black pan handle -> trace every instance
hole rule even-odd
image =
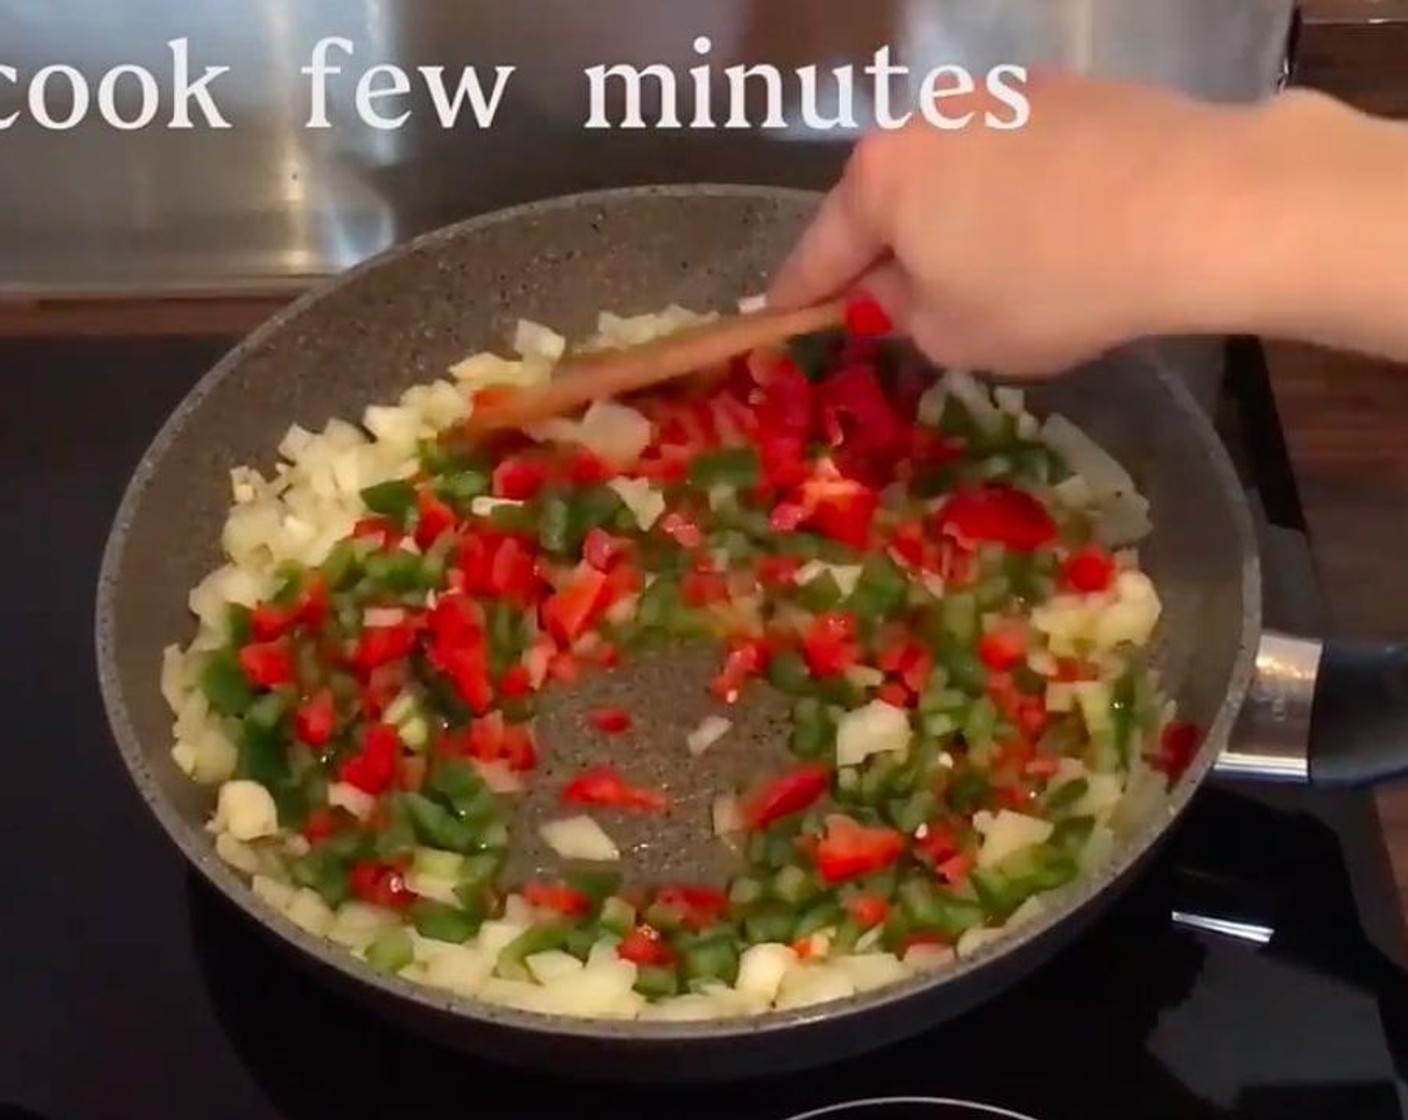
[[[1261,637],[1252,678],[1235,730],[1213,768],[1219,777],[1262,782],[1304,783],[1333,788],[1359,788],[1408,774],[1408,647],[1392,645],[1375,646],[1314,639],[1268,630]]]
[[[1314,785],[1351,788],[1371,785],[1408,774],[1408,647],[1393,645],[1363,645],[1329,641],[1324,644],[1315,683],[1308,742],[1309,778]]]

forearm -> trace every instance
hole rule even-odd
[[[1257,111],[1222,112],[1213,138],[1189,168],[1201,185],[1186,183],[1156,259],[1165,271],[1160,294],[1163,330],[1255,334],[1334,346],[1408,361],[1408,126],[1367,117],[1318,96],[1292,95]]]

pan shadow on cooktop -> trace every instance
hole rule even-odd
[[[789,1078],[692,1089],[601,1087],[626,1107],[667,1108],[674,1117],[783,1118],[838,1101],[910,1093],[1002,1101],[1041,1120],[1153,1115],[1201,1120],[1234,1115],[1197,1100],[1147,1050],[1146,1041],[1163,1013],[1183,1001],[1202,967],[1203,950],[1196,942],[1168,927],[1162,893],[1139,889],[1079,943],[1026,982],[955,1023],[872,1055]],[[585,1087],[539,1072],[525,1073],[460,1054],[384,1023],[372,1013],[328,986],[193,873],[189,891],[192,931],[214,1006],[230,1042],[280,1112],[294,1120],[328,1116],[403,1115],[456,1100],[471,1102],[480,1087],[491,1085],[519,1104],[516,1115],[533,1116],[579,1107]],[[1126,1110],[1158,1100],[1158,1112]]]

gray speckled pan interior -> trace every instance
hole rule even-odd
[[[1033,395],[1035,408],[1063,410],[1128,465],[1153,505],[1156,529],[1143,554],[1165,600],[1156,660],[1185,714],[1212,729],[1202,752],[1162,816],[1133,839],[1102,878],[1081,885],[1030,926],[949,970],[837,1003],[750,1019],[678,1024],[612,1023],[541,1017],[489,1006],[372,973],[349,955],[272,916],[215,856],[203,828],[211,798],[181,775],[169,758],[171,716],[158,690],[161,649],[192,634],[187,591],[219,562],[218,537],[229,503],[228,469],[237,464],[271,465],[280,436],[292,421],[318,428],[330,417],[358,418],[367,403],[391,401],[407,386],[441,377],[450,363],[475,350],[504,347],[517,317],[534,318],[573,336],[591,332],[599,309],[638,314],[674,302],[693,308],[730,309],[739,296],[758,291],[817,201],[811,194],[767,188],[673,187],[611,191],[530,205],[468,221],[392,250],[305,297],[239,346],[202,380],[164,426],[136,471],[117,517],[103,562],[97,605],[97,646],[102,689],[117,743],[142,795],[181,850],[221,892],[296,948],[399,1001],[536,1032],[657,1040],[743,1036],[892,1004],[990,966],[1086,907],[1154,843],[1204,776],[1228,734],[1248,682],[1259,625],[1259,568],[1250,523],[1232,468],[1204,416],[1177,382],[1133,355],[1113,356]],[[668,713],[681,677],[663,665],[643,666],[620,689],[644,691]],[[685,756],[679,745],[650,736],[640,749]],[[687,855],[668,865],[677,874],[702,865]],[[699,717],[681,702],[679,736]]]

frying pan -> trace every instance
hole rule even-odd
[[[1344,649],[1260,630],[1260,564],[1244,495],[1211,425],[1178,381],[1133,352],[1116,353],[1031,393],[1034,409],[1063,411],[1126,464],[1151,502],[1156,529],[1141,552],[1165,602],[1153,658],[1183,715],[1208,729],[1203,747],[1161,812],[1126,839],[1108,869],[1054,897],[1040,917],[948,969],[843,1001],[758,1017],[697,1023],[617,1023],[538,1016],[483,1004],[373,973],[343,951],[271,916],[214,853],[204,828],[212,795],[192,785],[170,761],[170,716],[158,689],[161,649],[191,635],[187,591],[219,561],[218,540],[228,504],[228,469],[239,463],[269,464],[289,422],[317,429],[331,416],[358,417],[367,403],[393,399],[408,385],[441,377],[453,360],[501,342],[521,315],[577,335],[592,332],[599,309],[641,313],[671,303],[728,310],[740,295],[759,291],[818,201],[814,194],[759,187],[686,186],[630,189],[567,197],[494,213],[433,233],[377,257],[303,298],[238,346],[196,385],[155,438],[126,490],[104,555],[97,600],[97,651],[103,696],[118,746],[140,793],[185,856],[219,891],[311,966],[394,1020],[477,1054],[542,1068],[616,1078],[658,1080],[734,1077],[813,1065],[872,1049],[954,1016],[1017,981],[1081,931],[1128,884],[1210,772],[1348,785],[1389,775],[1408,763],[1403,734],[1408,678],[1400,651]],[[673,733],[655,739],[678,744],[691,720],[688,656],[666,652],[587,687],[615,689]],[[667,841],[644,845],[644,870],[713,873],[699,836],[677,820]],[[703,784],[684,751],[662,748],[649,754],[655,778],[682,794]],[[777,749],[766,696],[745,708],[751,749]],[[544,736],[549,770],[582,749],[565,716]]]

